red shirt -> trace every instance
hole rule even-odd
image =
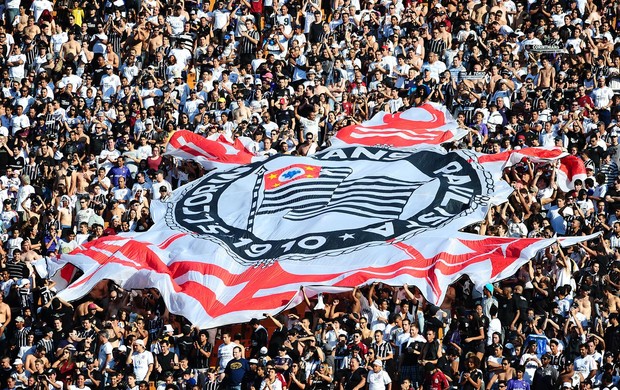
[[[449,388],[449,383],[444,373],[440,369],[436,369],[434,373],[430,375],[427,374],[427,379],[426,383],[428,384],[428,390],[444,390]]]

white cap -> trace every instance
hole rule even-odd
[[[136,344],[143,346],[145,346],[144,341],[141,339],[137,339],[133,342]]]
[[[260,352],[260,354],[267,354],[268,352],[268,351],[267,347],[261,347]]]
[[[378,359],[374,361],[373,364],[374,366],[383,367],[383,364],[381,360]]]
[[[24,287],[25,285],[30,284],[30,280],[25,278],[23,279],[22,279],[18,282],[18,286],[20,287]]]
[[[61,81],[60,80],[57,84],[57,88],[61,89],[65,87],[66,85]]]
[[[165,324],[167,325],[164,325],[164,329],[163,332],[165,333],[170,332],[174,332],[174,331],[173,327],[169,324]]]
[[[23,361],[19,358],[18,358],[14,360],[13,364],[14,366],[18,365],[23,364]]]

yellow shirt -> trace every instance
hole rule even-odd
[[[71,14],[74,18],[75,22],[75,24],[81,27],[83,22],[83,19],[85,14],[83,9],[81,8],[74,8],[71,12]]]

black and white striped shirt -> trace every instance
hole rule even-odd
[[[28,336],[30,332],[30,328],[29,327],[25,327],[21,329],[15,329],[14,334],[14,342],[18,349],[22,347],[27,346],[28,338]]]
[[[435,53],[441,58],[442,58],[447,46],[444,40],[440,39],[431,39],[428,43],[428,51],[426,52],[431,52]]]
[[[34,183],[37,178],[38,178],[40,174],[39,169],[39,164],[35,163],[36,164],[26,164],[23,169],[23,173],[26,175],[30,178],[31,183]]]
[[[385,358],[391,354],[393,354],[393,350],[391,344],[387,342],[384,339],[381,344],[377,344],[376,342],[371,343],[371,348],[375,349],[376,356],[380,358]]]
[[[256,52],[257,44],[259,42],[255,43],[252,42],[245,36],[240,39],[239,52],[241,54],[252,54]],[[257,30],[247,31],[248,36],[255,40],[260,40],[260,35]]]
[[[37,347],[42,346],[45,348],[46,355],[50,355],[54,348],[54,344],[53,339],[49,339],[43,338],[37,343]]]

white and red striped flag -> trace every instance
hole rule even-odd
[[[223,134],[216,133],[208,137],[204,137],[189,131],[182,130],[174,132],[167,145],[166,154],[175,157],[183,159],[189,159],[197,161],[207,169],[221,168],[225,169],[232,166],[247,164],[254,161],[258,161],[265,158],[256,156],[250,151],[249,146],[253,141],[246,137],[239,137],[233,140]]]
[[[521,162],[526,159],[534,163],[555,164],[559,159],[556,182],[561,191],[567,192],[573,189],[575,180],[580,179],[583,181],[586,177],[586,170],[583,161],[577,156],[570,155],[558,148],[551,148],[533,147],[492,154],[488,154],[480,155],[479,162],[491,170],[500,171],[504,168],[512,166]]]
[[[457,122],[445,107],[436,103],[427,103],[419,107],[411,108],[403,112],[392,114],[383,111],[376,114],[373,118],[358,125],[350,125],[339,130],[332,139],[332,146],[339,147],[350,145],[373,146],[399,148],[408,148],[420,145],[436,145],[457,140],[467,135],[467,129],[459,126]]]

